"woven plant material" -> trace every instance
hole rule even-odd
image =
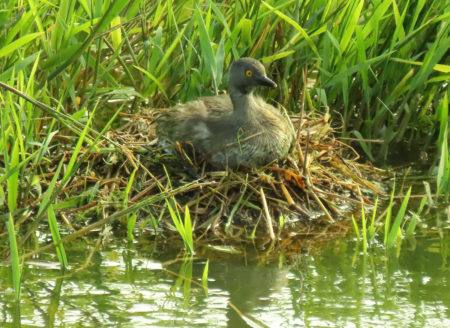
[[[311,113],[307,115],[294,115],[290,117],[298,138],[290,155],[283,160],[260,168],[218,171],[204,163],[197,163],[189,144],[179,145],[177,154],[169,153],[158,147],[155,132],[155,120],[161,110],[147,109],[136,115],[126,115],[129,122],[108,136],[122,146],[122,157],[116,153],[102,155],[109,168],[95,167],[105,178],[116,177],[128,177],[136,167],[135,182],[127,200],[129,205],[153,194],[187,187],[171,199],[177,203],[179,211],[183,212],[186,204],[190,210],[195,234],[199,238],[228,238],[248,240],[249,235],[272,238],[283,237],[282,230],[295,234],[301,234],[321,226],[329,226],[348,219],[344,215],[365,204],[370,204],[374,196],[384,191],[374,182],[386,173],[368,164],[359,163],[360,157],[354,149],[336,138],[327,113]],[[165,201],[163,200],[145,209],[146,215],[159,222],[159,227],[170,226]],[[114,167],[117,173],[112,173]]]

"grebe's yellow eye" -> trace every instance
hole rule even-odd
[[[251,76],[252,78],[253,72],[250,70],[246,70],[245,72],[246,76],[250,78]]]

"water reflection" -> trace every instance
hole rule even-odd
[[[74,327],[152,327],[156,326],[203,327],[241,327],[258,326],[281,327],[363,327],[385,326],[436,327],[450,326],[449,264],[450,237],[445,233],[418,237],[414,244],[405,242],[399,258],[394,251],[386,253],[382,247],[375,247],[365,257],[353,241],[342,239],[332,242],[325,248],[311,249],[310,253],[288,258],[288,264],[280,265],[277,259],[267,263],[259,258],[236,255],[225,259],[218,254],[210,254],[208,292],[208,297],[200,283],[206,259],[174,261],[176,253],[158,250],[154,243],[141,241],[133,245],[114,245],[96,253],[88,269],[72,274],[75,268],[83,264],[88,254],[77,245],[67,245],[71,268],[68,275],[57,269],[57,259],[50,254],[43,255],[34,262],[26,263],[23,271],[24,281],[20,308],[13,303],[14,296],[6,287],[11,285],[9,267],[4,263],[0,264],[1,307],[0,322],[10,326],[57,327],[67,326]]]

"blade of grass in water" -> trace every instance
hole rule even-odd
[[[378,201],[378,194],[377,196],[373,207],[372,218],[371,216],[371,221],[368,232],[369,234],[369,238],[372,242],[375,236],[375,221],[377,209]]]
[[[445,199],[447,202],[450,190],[450,154],[448,148],[448,126],[446,126],[441,150],[440,159],[438,167],[437,182],[437,195],[440,195],[441,193],[445,193]]]
[[[177,208],[175,199],[173,196],[170,200],[166,198],[166,204],[169,211],[171,217],[176,229],[180,235],[189,254],[194,255],[194,249],[192,231],[192,226],[190,218],[189,208],[186,205],[185,212],[184,223]],[[175,205],[175,211],[171,203],[171,202]]]
[[[368,245],[367,238],[367,226],[365,212],[364,207],[364,203],[362,200],[361,205],[361,210],[362,228],[362,235],[363,249],[363,253],[366,254],[367,254],[367,243]]]
[[[411,192],[411,186],[402,202],[401,206],[398,212],[390,230],[389,233],[387,241],[387,246],[388,248],[393,247],[397,239],[397,236],[401,235],[401,224],[404,218],[406,211]]]
[[[187,242],[189,246],[189,250],[192,255],[194,252],[194,247],[192,229],[192,225],[191,221],[190,212],[188,207],[186,204],[185,209],[184,226],[186,238],[187,238]]]
[[[67,258],[64,247],[63,243],[61,241],[61,237],[59,231],[58,225],[54,211],[52,205],[50,205],[47,210],[49,224],[52,236],[53,241],[56,247],[57,255],[58,259],[60,263],[63,268],[67,268],[68,264]]]
[[[136,213],[132,213],[134,214],[128,215],[127,222],[127,240],[130,242],[134,240],[134,236],[133,233],[137,217]]]
[[[384,226],[385,224],[384,239],[384,245],[386,246],[388,241],[388,237],[390,229],[391,216],[392,214],[393,200],[395,192],[395,188],[396,180],[395,182],[395,177],[394,175],[394,179],[391,193],[387,211]]]
[[[11,213],[9,219],[7,223],[9,237],[10,249],[11,264],[12,272],[13,284],[15,295],[16,300],[20,300],[21,273],[18,251],[17,243],[15,234],[14,223],[13,218]]]
[[[414,232],[417,224],[420,220],[419,216],[415,213],[414,212],[410,212],[411,216],[411,219],[406,230],[405,234],[405,238],[409,238],[413,237]]]
[[[178,209],[177,203],[175,197],[173,196],[169,198],[165,198],[166,205],[169,210],[170,217],[171,217],[176,229],[180,235],[184,243],[186,249],[191,256],[194,254],[193,236],[192,227],[189,209],[186,204],[185,211],[185,215],[183,220]],[[172,190],[172,186],[169,174],[165,166],[163,166],[167,179],[170,190]]]
[[[356,221],[353,215],[352,216],[352,221],[356,236],[359,242],[360,239],[360,234],[358,226]]]
[[[448,103],[448,96],[449,95],[445,94],[437,109],[436,113],[436,117],[437,117],[440,123],[439,128],[439,134],[437,142],[437,147],[440,149],[444,148],[443,145],[444,141],[447,140],[447,132],[449,120]]]
[[[128,206],[128,201],[129,195],[131,188],[133,185],[135,175],[138,169],[137,167],[136,167],[131,174],[128,182],[123,194],[123,206],[124,208]],[[134,239],[133,234],[135,223],[137,218],[136,213],[131,214],[127,215],[127,237],[128,241],[132,241]]]
[[[204,288],[206,298],[207,296],[208,298],[208,283],[209,265],[209,259],[207,259],[207,260],[204,267],[202,277],[202,284]]]

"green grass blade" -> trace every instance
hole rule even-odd
[[[184,265],[180,271],[181,275],[183,278],[184,282],[183,286],[184,306],[188,306],[191,293],[192,271],[193,273],[193,259],[191,258],[186,258],[184,264],[183,262]]]
[[[20,263],[19,259],[17,243],[15,234],[14,223],[13,218],[11,212],[7,223],[9,238],[10,248],[10,252],[12,271],[13,284],[15,295],[16,300],[20,300],[21,273]]]
[[[389,248],[393,247],[396,241],[397,237],[401,231],[400,227],[403,219],[405,215],[407,207],[411,192],[411,187],[410,187],[404,199],[403,199],[402,203],[390,230],[388,237],[387,243],[387,247]]]
[[[186,204],[185,208],[184,227],[185,234],[188,248],[190,254],[194,254],[194,246],[193,241],[192,226],[190,212],[188,207]]]
[[[316,46],[312,40],[303,28],[295,21],[291,18],[284,14],[280,11],[271,6],[266,2],[265,1],[261,1],[268,9],[272,11],[287,23],[296,29],[302,36],[304,38],[311,49],[319,58],[320,56],[319,52]]]
[[[72,171],[74,167],[75,163],[78,159],[78,155],[80,151],[90,126],[99,102],[98,101],[88,120],[82,132],[79,137],[68,164],[62,181],[63,185],[69,178],[73,173]]]
[[[169,210],[169,213],[176,228],[182,238],[184,242],[186,241],[186,237],[184,227],[181,221],[181,219],[179,215],[179,213],[175,212],[170,202],[170,200],[166,199],[166,203]],[[172,200],[175,204],[176,207],[176,205],[175,201],[173,198]]]
[[[434,68],[443,57],[448,51],[448,46],[450,43],[450,24],[446,24],[442,29],[436,38],[431,48],[427,52],[423,61],[423,64],[417,74],[411,82],[411,89],[414,90],[418,88],[423,85],[425,81],[432,72]]]
[[[132,172],[128,180],[127,185],[124,191],[123,196],[123,206],[126,207],[128,203],[128,200],[129,194],[133,185],[135,175],[138,169],[138,167],[135,167],[135,168]]]
[[[16,40],[0,49],[0,58],[5,56],[16,50],[21,48],[36,38],[42,35],[44,33],[37,32],[35,33],[28,34]]]
[[[372,214],[371,221],[369,228],[369,239],[372,241],[375,236],[375,222],[377,209],[378,201],[378,196],[377,194],[374,205]]]
[[[133,185],[135,175],[138,169],[137,167],[136,167],[131,174],[126,187],[123,194],[123,206],[124,208],[128,206],[128,202],[129,194]],[[137,218],[136,213],[131,214],[133,215],[128,215],[127,218],[127,237],[128,241],[132,241],[134,239],[133,234],[133,232],[135,224]]]
[[[385,220],[384,242],[384,245],[387,245],[390,228],[391,216],[392,214],[393,200],[395,192],[395,183],[396,185],[395,176],[392,189],[390,197],[390,202],[389,200],[388,208]]]
[[[209,265],[209,259],[208,259],[205,264],[203,271],[202,278],[202,284],[204,288],[205,292],[205,296],[208,297],[208,283]]]
[[[58,259],[60,263],[63,268],[67,268],[68,267],[68,263],[67,258],[63,244],[61,241],[61,237],[59,231],[58,225],[54,211],[52,205],[50,205],[47,210],[49,224],[52,236],[53,241],[56,247],[57,255]]]
[[[363,253],[366,254],[367,254],[367,226],[365,212],[364,208],[364,204],[362,201],[361,206],[361,210],[362,228],[362,235],[363,249]]]
[[[194,250],[192,230],[192,226],[189,209],[186,205],[185,211],[184,223],[177,208],[175,211],[173,207],[170,202],[173,202],[176,208],[176,201],[173,196],[170,200],[166,198],[165,201],[171,217],[176,229],[180,235],[184,243],[186,249],[190,255],[194,255]]]
[[[119,48],[122,44],[122,37],[120,25],[121,25],[121,20],[120,16],[117,16],[112,19],[111,24],[111,28],[115,28],[114,29],[111,33],[111,37],[114,49],[119,52],[121,52]]]
[[[405,233],[405,238],[411,238],[413,235],[417,224],[420,220],[419,216],[415,213],[414,212],[410,212],[411,216],[411,219],[408,225],[407,229]]]
[[[389,59],[395,62],[413,65],[422,67],[424,63],[422,62],[415,61],[403,59],[401,58],[393,57]],[[437,72],[446,73],[450,73],[450,65],[438,64],[437,64],[433,66],[433,70],[434,70]]]
[[[356,221],[353,215],[352,216],[352,221],[354,228],[356,236],[359,242],[360,238],[360,234],[358,226]]]
[[[439,105],[436,112],[436,116],[438,120],[440,123],[439,134],[437,142],[437,146],[440,150],[443,145],[444,140],[447,140],[447,131],[449,119],[448,112],[448,96],[445,92],[444,96]]]
[[[142,72],[146,75],[156,84],[158,88],[162,93],[165,97],[166,99],[170,99],[169,98],[166,93],[163,86],[162,85],[158,78],[157,78],[149,72],[142,68],[137,66],[133,66],[137,69]]]
[[[390,53],[384,53],[379,56],[371,58],[366,61],[362,63],[359,63],[343,70],[329,79],[329,80],[325,82],[325,86],[330,86],[340,81],[345,78],[347,78],[360,71],[364,69],[366,69],[371,65],[381,61],[385,59],[392,54]]]
[[[85,49],[87,49],[94,39],[97,33],[103,31],[118,14],[128,3],[128,1],[122,0],[115,0],[109,7],[98,23],[92,30],[92,31],[84,42],[78,45],[76,51],[72,52],[68,59],[66,60],[51,73],[47,78],[47,80],[44,80],[38,88],[43,88],[44,83],[47,83],[58,75],[64,70],[72,63],[78,58],[79,58]]]
[[[445,191],[445,197],[447,201],[450,188],[450,155],[448,147],[448,129],[446,125],[443,140],[438,168],[437,181],[437,190],[436,194],[439,195]]]
[[[74,1],[66,0],[61,0],[59,3],[59,8],[56,14],[56,18],[57,17],[55,26],[54,31],[51,38],[51,44],[54,49],[61,49],[64,39],[67,39],[68,35],[67,31],[70,18],[75,14],[73,12],[75,3]]]
[[[133,233],[137,217],[136,213],[134,213],[130,216],[128,216],[127,223],[127,240],[130,242],[134,240],[134,237]]]
[[[199,8],[197,6],[194,16],[199,27],[199,38],[201,49],[202,54],[203,54],[202,58],[207,68],[212,80],[214,85],[215,91],[217,94],[217,70],[216,61],[212,47],[210,38]]]
[[[392,51],[394,48],[396,42],[405,38],[405,32],[403,27],[403,23],[409,6],[409,1],[404,5],[403,12],[401,16],[399,11],[398,6],[395,0],[393,0],[392,3],[392,7],[394,16],[395,24],[395,29],[390,44],[390,50]]]
[[[53,175],[53,177],[49,185],[42,198],[37,215],[37,217],[41,217],[40,216],[43,212],[50,204],[52,194],[59,176],[61,169],[64,163],[65,158],[62,158],[56,170]]]
[[[261,58],[261,61],[264,63],[270,63],[277,60],[287,57],[295,53],[295,51],[293,50],[288,50],[286,51],[278,52],[278,53],[268,56]]]
[[[350,10],[345,17],[342,27],[343,33],[341,37],[340,44],[340,48],[342,52],[345,52],[349,44],[353,37],[361,12],[362,8],[364,4],[364,0],[357,1],[352,1],[348,2]]]
[[[8,197],[8,207],[10,212],[13,212],[17,205],[18,194],[19,180],[19,172],[18,168],[19,162],[19,144],[17,138],[11,153],[10,161],[7,165],[8,169],[7,171],[14,170],[7,179]]]
[[[181,38],[184,36],[184,32],[185,32],[188,25],[185,25],[183,29],[177,34],[177,36],[170,46],[165,52],[165,54],[164,56],[159,63],[155,71],[155,74],[156,76],[165,65],[170,56],[173,52],[177,46],[180,42]]]

